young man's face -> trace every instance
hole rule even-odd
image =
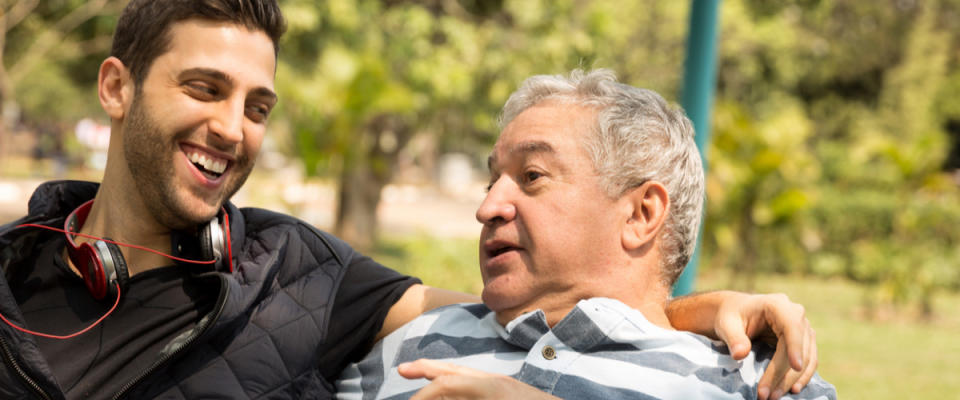
[[[267,116],[276,102],[274,90],[275,55],[273,43],[264,32],[249,30],[239,25],[199,20],[187,20],[171,26],[169,50],[154,60],[123,122],[123,150],[132,178],[150,212],[164,225],[175,229],[194,226],[212,218],[220,208],[242,185],[252,169],[262,143]]]
[[[609,264],[620,242],[615,203],[602,189],[594,167],[584,147],[584,141],[595,126],[595,112],[577,106],[549,103],[542,103],[523,111],[502,131],[489,160],[491,178],[489,192],[475,215],[483,225],[480,242],[480,267],[484,283],[483,300],[494,311],[512,316],[537,308],[549,309],[596,288],[611,277],[596,267]]]

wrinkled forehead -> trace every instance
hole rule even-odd
[[[586,155],[585,144],[593,132],[596,122],[596,112],[592,109],[572,104],[549,102],[544,102],[525,110],[506,125],[497,140],[488,161],[488,168],[492,169],[498,165],[511,159],[520,159],[534,155],[557,157],[572,157]]]
[[[501,156],[508,159],[515,158],[522,158],[537,154],[551,156],[555,156],[558,152],[550,142],[543,140],[538,140],[534,139],[515,143],[501,145],[499,141],[494,150],[488,158],[488,169],[493,170],[501,161]],[[499,154],[505,154],[505,157],[498,155]]]

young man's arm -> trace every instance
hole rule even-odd
[[[402,297],[391,307],[379,333],[375,339],[379,340],[420,315],[435,308],[456,303],[480,303],[481,299],[477,296],[449,290],[436,288],[425,285],[419,284],[409,287]]]
[[[741,359],[747,356],[751,348],[751,339],[760,339],[776,343],[776,351],[770,365],[759,382],[758,391],[760,399],[772,398],[788,392],[799,393],[811,380],[818,364],[815,332],[806,317],[803,306],[792,302],[784,294],[754,295],[731,291],[716,291],[673,299],[667,306],[667,315],[674,328],[700,334],[724,341],[735,359]]]

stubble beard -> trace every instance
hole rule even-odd
[[[233,196],[244,183],[252,170],[253,164],[246,154],[240,154],[229,171],[231,175],[223,185],[223,189],[217,198],[206,199],[205,203],[210,206],[208,211],[191,209],[187,203],[187,197],[193,195],[188,188],[183,188],[184,193],[178,196],[178,190],[174,183],[174,165],[176,155],[181,151],[178,146],[180,139],[189,136],[189,131],[178,132],[168,139],[149,114],[142,102],[141,94],[137,93],[133,101],[124,128],[123,148],[128,168],[143,202],[153,217],[161,224],[173,230],[184,230],[196,227],[207,222],[219,213],[221,206]]]

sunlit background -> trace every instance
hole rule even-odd
[[[708,158],[708,207],[697,289],[728,288],[760,292],[781,291],[804,304],[818,332],[822,376],[836,385],[841,398],[955,398],[960,391],[960,294],[960,30],[960,0],[723,0],[719,9],[718,71]],[[615,70],[623,82],[656,90],[678,103],[689,22],[690,1],[478,0],[281,0],[290,27],[283,40],[276,81],[281,101],[272,116],[259,167],[234,202],[292,213],[373,253],[381,262],[442,287],[479,292],[475,241],[480,229],[472,214],[484,194],[486,156],[497,134],[496,113],[509,94],[527,75],[603,67]],[[96,70],[106,54],[123,0],[2,0],[0,40],[3,47],[0,74],[0,224],[25,214],[27,198],[39,182],[51,179],[100,179],[110,124],[96,99]]]

